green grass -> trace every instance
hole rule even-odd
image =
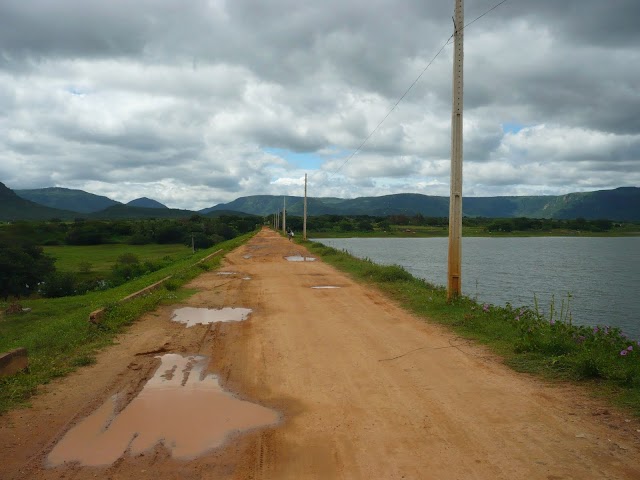
[[[39,385],[48,383],[54,378],[65,375],[80,366],[88,365],[95,361],[95,354],[101,348],[111,344],[113,337],[145,312],[152,310],[162,302],[176,303],[193,293],[179,287],[208,269],[218,267],[224,254],[247,241],[253,233],[217,245],[207,250],[202,250],[174,262],[164,268],[110,290],[89,293],[85,295],[50,299],[21,300],[21,306],[31,308],[30,312],[8,315],[4,313],[0,316],[0,353],[24,346],[28,351],[29,371],[0,379],[0,413],[26,402],[36,391]],[[169,275],[174,275],[166,286],[149,294],[124,303],[117,303],[121,299]],[[106,313],[102,322],[96,326],[88,321],[89,314],[96,309],[106,307]],[[222,253],[198,265],[192,264],[219,249],[223,249]],[[3,313],[9,304],[5,302],[0,304]]]
[[[55,265],[58,270],[66,272],[82,272],[88,269],[92,274],[101,275],[108,275],[119,256],[127,253],[131,253],[137,256],[141,262],[149,261],[154,262],[168,257],[175,261],[190,258],[192,254],[191,248],[184,245],[160,245],[156,244],[142,245],[108,244],[92,246],[43,246],[44,251],[56,259]]]
[[[309,238],[409,238],[448,237],[448,227],[412,226],[392,225],[390,230],[359,231],[355,230],[346,232],[330,230],[322,231],[308,231]],[[463,237],[539,237],[560,236],[605,237],[638,236],[637,226],[632,225],[619,228],[606,232],[592,232],[563,229],[555,229],[548,231],[537,231],[533,230],[505,232],[488,232],[484,226],[463,226],[462,233]]]
[[[640,343],[626,338],[617,329],[601,326],[597,328],[572,325],[567,306],[549,305],[547,316],[542,315],[537,308],[498,307],[486,304],[482,305],[467,297],[462,296],[452,302],[447,302],[446,289],[413,277],[400,266],[379,266],[368,260],[357,259],[345,252],[314,242],[301,242],[313,253],[322,257],[324,261],[347,273],[356,280],[376,287],[410,311],[427,321],[445,325],[462,337],[482,343],[504,358],[505,363],[518,371],[541,375],[548,379],[576,382],[581,385],[640,416]]]

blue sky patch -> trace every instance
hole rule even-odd
[[[524,128],[526,128],[526,125],[521,124],[513,122],[504,122],[506,123],[502,123],[502,128],[504,133],[510,133],[515,134],[522,130]]]

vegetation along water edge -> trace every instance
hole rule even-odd
[[[478,303],[465,295],[448,304],[445,288],[414,277],[399,265],[381,266],[368,259],[358,259],[345,252],[311,241],[301,242],[314,254],[357,280],[376,287],[387,294],[402,306],[425,320],[446,325],[457,334],[485,345],[504,359],[505,363],[517,371],[538,374],[549,380],[575,382],[608,399],[613,403],[640,416],[640,341],[628,338],[618,329],[603,325],[590,327],[572,324],[570,312],[556,305],[547,309],[548,313],[544,316],[538,308],[517,307],[508,304],[504,307]]]

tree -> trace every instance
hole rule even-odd
[[[54,259],[44,254],[42,248],[26,240],[14,240],[0,239],[0,296],[6,300],[9,296],[26,296],[37,290],[37,285],[55,271]]]

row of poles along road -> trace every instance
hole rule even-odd
[[[447,294],[449,300],[453,300],[461,294],[461,252],[462,220],[462,157],[463,145],[462,140],[463,120],[463,59],[464,55],[463,44],[464,19],[463,0],[455,0],[454,29],[453,86],[451,157],[450,202],[449,221],[448,268]],[[277,231],[281,228],[286,235],[286,197],[284,197],[282,213],[276,212],[273,219],[273,228]],[[305,174],[304,191],[303,240],[307,240],[307,174]]]

